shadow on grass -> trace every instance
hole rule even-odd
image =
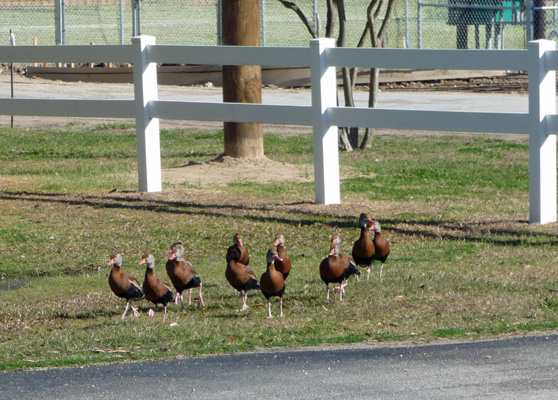
[[[51,203],[109,209],[123,209],[185,215],[199,215],[220,218],[228,218],[232,216],[226,210],[247,212],[239,217],[256,222],[277,223],[294,226],[310,226],[319,224],[333,228],[353,228],[357,226],[356,215],[346,216],[319,211],[296,209],[282,209],[283,214],[292,214],[292,218],[272,216],[265,216],[274,206],[269,204],[247,205],[232,203],[205,203],[190,201],[171,201],[133,197],[120,196],[111,192],[105,196],[82,196],[78,198],[71,198],[68,194],[18,191],[0,191],[0,199],[15,201],[20,200],[41,203]],[[383,219],[382,226],[399,235],[455,241],[492,244],[502,246],[513,246],[526,245],[525,236],[543,239],[528,245],[537,246],[558,245],[558,238],[553,232],[538,232],[521,228],[530,226],[526,220],[506,221],[507,220],[465,223],[443,220],[432,221],[427,220]],[[280,203],[281,206],[290,206],[315,204],[311,202]],[[517,224],[519,228],[499,228],[497,224]],[[120,193],[138,193],[134,191],[124,191]],[[514,238],[504,239],[500,236],[510,236]],[[398,227],[403,224],[410,227],[406,228]],[[433,232],[442,230],[444,233]]]

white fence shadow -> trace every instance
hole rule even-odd
[[[180,46],[156,45],[154,37],[142,36],[132,39],[132,46],[0,46],[0,63],[67,62],[120,62],[133,64],[135,100],[0,99],[0,115],[136,118],[139,191],[153,192],[162,190],[159,127],[159,119],[170,119],[308,125],[313,127],[315,182],[315,200],[321,204],[340,204],[338,133],[339,126],[444,131],[529,134],[529,161],[530,223],[544,223],[556,222],[557,212],[556,136],[558,132],[558,119],[556,115],[556,71],[558,67],[558,53],[555,42],[545,40],[530,42],[527,50],[419,50],[335,48],[333,39],[313,39],[308,47]],[[402,110],[336,107],[336,76],[335,69],[339,67],[429,69],[490,70],[524,70],[529,74],[529,112],[513,113]],[[298,66],[311,67],[312,106],[304,106],[166,101],[158,99],[156,67],[157,63],[227,65]]]

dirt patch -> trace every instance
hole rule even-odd
[[[252,182],[261,183],[284,182],[314,182],[314,169],[312,164],[297,165],[274,161],[265,157],[253,159],[238,159],[226,156],[219,156],[217,159],[201,163],[191,162],[185,165],[162,170],[162,179],[165,184],[181,185],[199,188],[206,188],[212,186],[225,186],[231,183],[247,183]],[[353,168],[345,166],[341,169],[340,174],[341,179],[358,176],[363,177],[374,178],[376,174],[372,173],[367,175],[357,174]]]
[[[289,181],[304,182],[313,181],[313,166],[309,165],[300,166],[273,161],[267,158],[247,159],[237,159],[225,156],[221,156],[216,159],[204,163],[190,162],[189,164],[162,170],[162,176],[163,182],[178,185],[183,185],[199,187],[207,187],[211,185],[225,186],[231,183],[253,182],[266,183],[277,181],[285,182]]]

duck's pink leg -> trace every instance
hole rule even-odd
[[[131,306],[133,313],[133,317],[140,317],[140,313],[139,313],[138,309],[131,305]]]
[[[369,280],[371,272],[371,267],[368,267],[366,271],[367,275],[367,281]]]
[[[242,311],[244,311],[250,308],[249,307],[247,304],[247,293],[243,295],[242,296],[243,304]]]
[[[189,303],[187,304],[191,305],[192,299],[192,289],[193,291],[192,287],[189,291]]]
[[[204,303],[202,295],[202,285],[200,282],[199,292],[198,307],[200,308],[204,307]]]
[[[334,290],[339,290],[341,292],[345,293],[345,288],[348,284],[348,283],[346,280],[345,283],[341,283],[339,287],[335,287]]]
[[[283,308],[283,300],[281,296],[280,301],[280,315],[278,316],[283,317],[284,317]]]
[[[268,319],[274,318],[273,317],[271,313],[271,303],[272,302],[268,301]]]
[[[348,284],[348,282],[346,281],[344,282],[342,282],[339,288],[340,294],[340,301],[342,301],[342,295],[345,291],[344,289]]]
[[[161,324],[164,324],[166,320],[167,310],[167,306],[165,305],[164,309],[164,313],[163,318],[161,322]]]
[[[123,320],[126,315],[128,311],[130,304],[131,303],[127,302],[126,307],[123,314],[121,318],[122,318]]]

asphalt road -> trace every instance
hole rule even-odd
[[[558,398],[558,334],[488,341],[423,346],[347,348],[334,350],[320,349],[289,351],[263,352],[170,361],[126,363],[77,368],[43,370],[0,374],[0,398],[5,399],[161,399],[316,399],[346,398],[351,400],[360,399],[554,399]]]

